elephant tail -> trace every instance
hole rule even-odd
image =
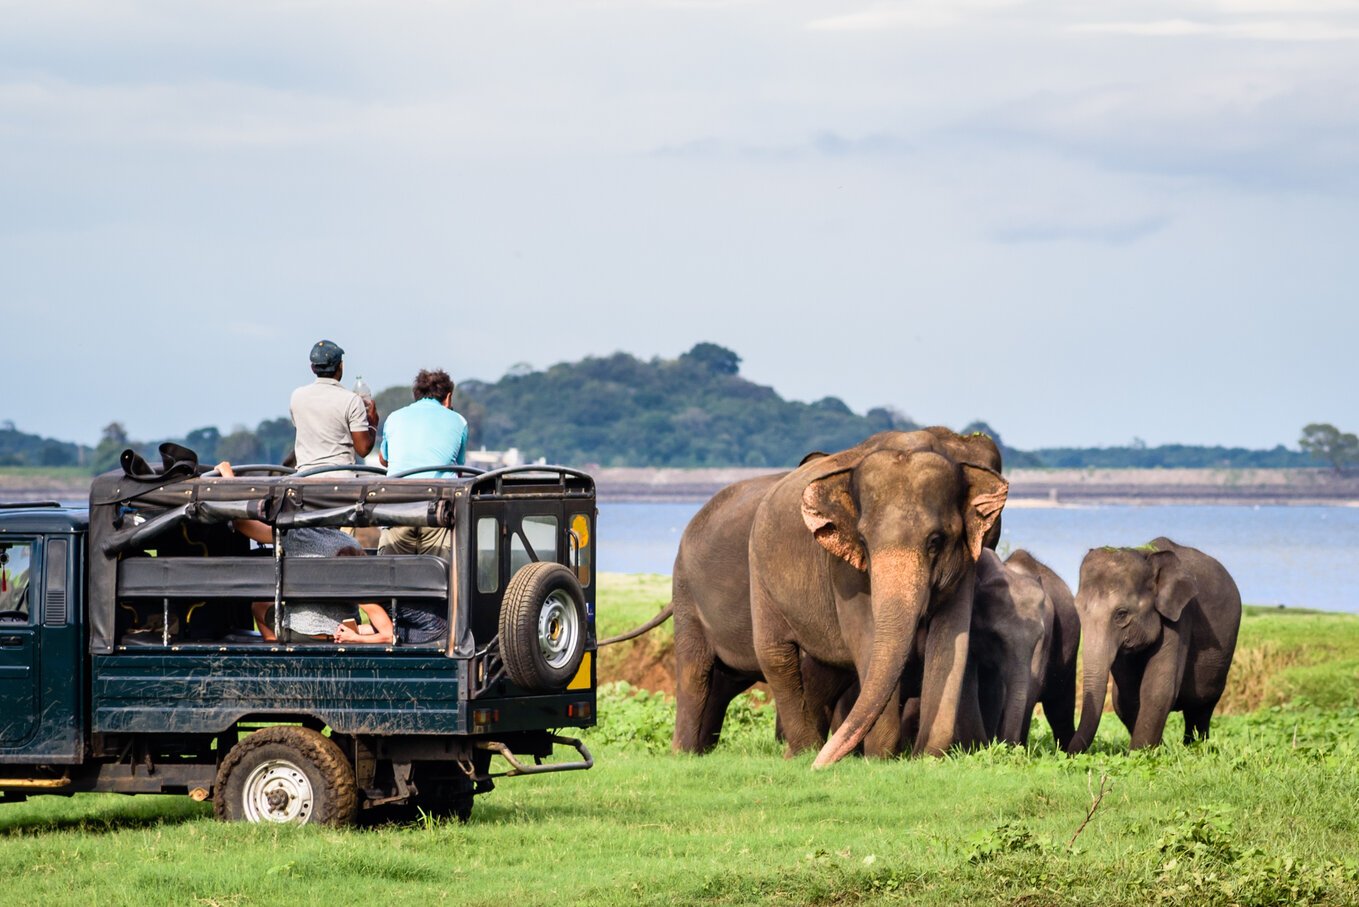
[[[668,620],[673,614],[674,610],[673,603],[669,603],[663,610],[645,624],[621,634],[602,640],[596,644],[600,647],[630,640],[646,633]]]

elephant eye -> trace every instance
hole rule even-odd
[[[1113,614],[1115,621],[1121,624],[1126,623],[1129,617],[1129,611],[1125,608],[1117,608]]]
[[[935,532],[928,537],[926,543],[926,552],[931,556],[937,555],[941,549],[943,544],[943,533]]]

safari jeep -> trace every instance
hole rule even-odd
[[[487,472],[457,467],[448,479],[390,477],[371,467],[289,474],[280,467],[237,467],[236,478],[217,477],[189,460],[153,472],[128,452],[123,469],[94,479],[87,511],[48,503],[0,506],[0,802],[75,792],[176,793],[213,802],[217,817],[253,821],[348,824],[360,809],[400,803],[468,818],[474,796],[492,789],[492,778],[590,768],[587,747],[555,730],[595,724],[594,544],[595,492],[590,476],[559,467],[518,467]],[[264,641],[252,616],[265,601],[280,621],[293,601],[379,603],[397,623],[404,607],[447,616],[447,634],[422,644],[336,644],[328,640]],[[380,527],[448,527],[452,556],[289,557],[289,535],[301,527]],[[273,544],[253,544],[231,525],[236,520],[259,520],[271,528]],[[564,761],[550,761],[559,745],[573,751]]]

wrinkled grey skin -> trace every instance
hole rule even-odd
[[[900,681],[922,625],[926,628],[923,664],[920,730],[913,750],[939,755],[981,721],[974,692],[966,683],[975,564],[1003,506],[1008,485],[998,473],[936,452],[937,440],[928,433],[883,433],[849,450],[807,463],[780,480],[760,502],[750,534],[750,589],[756,657],[774,696],[791,754],[820,745],[825,703],[809,701],[804,691],[801,663],[804,654],[831,668],[854,668],[862,690],[842,725],[821,749],[813,765],[820,767],[836,762],[863,742],[867,755],[889,754],[900,749]]]
[[[754,649],[749,600],[749,533],[759,501],[787,472],[740,481],[719,491],[691,520],[680,541],[672,576],[672,598],[676,668],[676,723],[671,747],[677,751],[699,753],[709,750],[718,742],[727,707],[733,698],[763,677]]]
[[[1105,548],[1091,550],[1083,560],[1076,600],[1083,634],[1082,703],[1080,726],[1066,751],[1078,754],[1089,747],[1100,722],[1107,681],[1112,678],[1114,710],[1130,732],[1132,750],[1160,744],[1169,712],[1182,711],[1185,717],[1185,743],[1208,738],[1210,717],[1225,688],[1241,618],[1241,598],[1235,582],[1219,562],[1200,551],[1159,537],[1143,549]]]
[[[1039,699],[1059,749],[1066,749],[1075,731],[1075,705],[1077,682],[1077,656],[1080,640],[1080,620],[1070,588],[1056,573],[1025,550],[1017,549],[1005,561],[1007,569],[1016,570],[1037,578],[1053,607],[1054,617],[1051,634],[1050,653]]]
[[[992,551],[984,550],[978,559],[969,651],[977,676],[979,705],[987,740],[1026,745],[1033,710],[1040,697],[1047,673],[1054,621],[1054,606],[1037,577],[1008,566]]]
[[[1064,748],[1074,733],[1074,711],[1079,621],[1070,589],[1052,570],[1020,548],[1002,564],[993,552],[984,552],[978,563],[969,654],[971,670],[976,672],[984,736],[974,740],[959,740],[962,745],[999,741],[1026,745],[1034,698],[1042,704],[1059,746]],[[842,723],[859,691],[853,679],[804,657],[803,667],[804,683],[817,683],[840,693],[829,716],[832,730]],[[903,676],[901,695],[903,702],[900,739],[904,741],[914,740],[918,730],[921,679],[918,661],[911,661]]]
[[[750,602],[749,538],[756,510],[763,497],[789,472],[737,482],[718,492],[693,518],[682,536],[673,573],[672,607],[675,623],[676,681],[676,725],[672,745],[676,751],[705,752],[717,742],[729,701],[764,676],[755,653]],[[871,437],[851,451],[874,448],[931,450],[999,471],[1001,458],[993,440],[982,435],[961,437],[947,429],[936,427],[917,432],[887,432]],[[822,715],[816,731],[824,741],[831,706],[846,684],[840,669],[829,670],[808,683],[814,711]],[[828,455],[817,453],[804,458],[801,468]],[[827,555],[815,547],[804,553],[821,561]],[[998,516],[990,538],[998,534]]]

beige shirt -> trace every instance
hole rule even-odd
[[[351,432],[363,432],[369,428],[365,404],[361,398],[332,378],[317,378],[313,383],[297,388],[292,394],[290,402],[290,416],[296,428],[295,452],[298,471],[321,465],[348,465],[358,461]]]

